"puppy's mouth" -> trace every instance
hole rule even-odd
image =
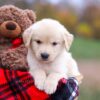
[[[40,55],[36,56],[37,60],[41,63],[48,64],[53,62],[53,60],[51,59],[49,54],[45,53],[41,53]]]
[[[48,60],[38,59],[38,61],[42,64],[50,64],[52,62]]]

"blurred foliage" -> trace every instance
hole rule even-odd
[[[75,38],[71,48],[71,51],[74,57],[78,59],[82,58],[83,59],[100,59],[100,44],[99,40],[97,41],[92,39],[82,38],[76,37],[78,38]]]
[[[85,37],[89,37],[89,38],[93,37],[93,30],[91,26],[87,23],[83,22],[85,23],[79,23],[81,24],[77,25],[76,29],[76,33],[81,36]]]
[[[73,34],[74,32],[74,30],[76,25],[78,21],[77,16],[73,13],[69,12],[66,8],[66,11],[59,10],[58,7],[52,6],[54,5],[46,4],[48,5],[44,5],[36,6],[35,9],[37,10],[35,10],[38,17],[37,16],[37,20],[44,18],[53,18],[60,21],[64,26],[67,26],[68,30],[72,32]]]
[[[89,38],[91,38],[100,39],[100,7],[96,5],[93,5],[93,4],[86,7],[83,11],[81,15],[78,15],[77,12],[76,14],[74,10],[70,9],[67,7],[62,9],[61,5],[59,4],[55,6],[56,5],[52,5],[48,3],[45,4],[45,3],[42,4],[38,2],[34,5],[36,6],[34,7],[37,13],[36,13],[38,17],[37,16],[37,20],[44,18],[53,18],[58,20],[72,33],[77,35],[82,36]]]
[[[91,4],[93,5],[88,6],[84,11],[82,18],[83,21],[87,22],[93,31],[94,31],[93,36],[95,38],[100,39],[100,6],[98,6]],[[91,32],[91,34],[92,34],[92,33]]]
[[[70,32],[74,34],[75,33],[76,35],[83,36],[89,38],[91,38],[100,39],[100,7],[96,5],[91,5],[86,7],[83,11],[81,15],[77,15],[74,10],[70,9],[67,7],[63,9],[60,6],[60,4],[55,6],[56,5],[52,5],[48,3],[46,4],[42,4],[38,2],[39,3],[36,3],[34,8],[35,8],[37,16],[37,20],[44,18],[53,18],[59,20]]]

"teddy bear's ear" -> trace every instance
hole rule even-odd
[[[26,47],[29,47],[30,46],[31,38],[33,33],[32,26],[29,27],[29,28],[24,31],[23,36],[23,40],[24,42]]]
[[[29,18],[32,22],[33,24],[36,20],[36,14],[31,10],[27,10],[29,9],[23,11],[25,11],[25,14],[26,12]]]
[[[65,31],[63,35],[65,46],[65,47],[67,50],[67,52],[70,48],[74,38],[75,37],[71,34],[65,29]]]

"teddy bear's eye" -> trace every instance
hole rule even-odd
[[[38,40],[36,40],[37,45],[38,44],[42,44],[42,41]]]
[[[55,46],[59,43],[56,42],[53,42],[52,45]]]

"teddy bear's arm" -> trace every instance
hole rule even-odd
[[[3,51],[0,53],[1,67],[5,67],[10,69],[19,70],[27,70],[28,68],[26,59],[27,49],[23,46],[25,45],[22,45],[16,48]]]

